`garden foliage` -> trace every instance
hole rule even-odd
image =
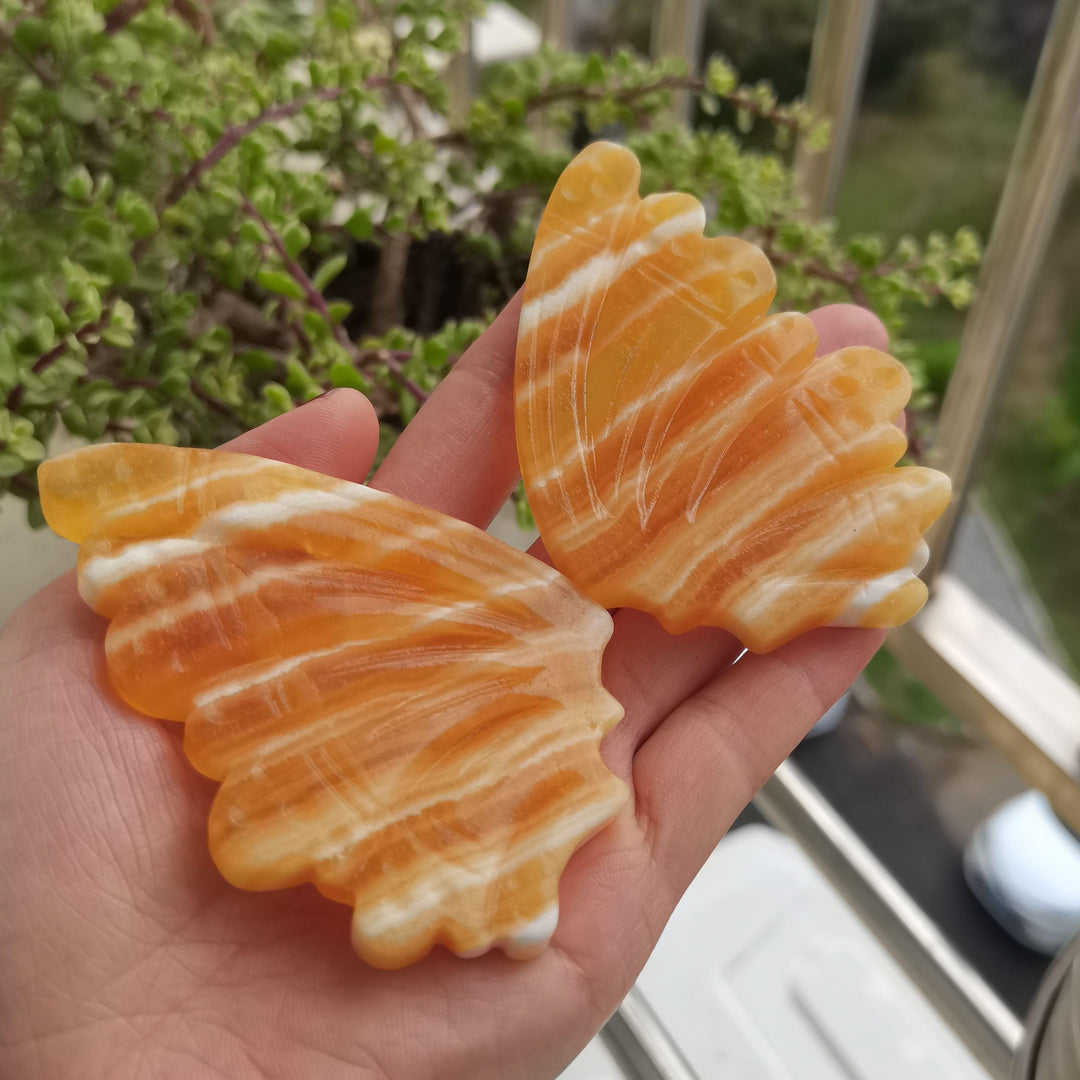
[[[832,225],[802,218],[786,149],[797,136],[822,145],[828,134],[799,103],[781,105],[768,85],[742,86],[728,63],[714,57],[698,79],[676,61],[649,61],[629,52],[586,56],[549,51],[485,71],[475,97],[456,96],[466,22],[479,8],[468,0],[233,0],[0,0],[0,488],[27,500],[31,521],[40,521],[34,470],[60,424],[76,437],[212,445],[337,385],[370,393],[382,419],[384,449],[522,279],[538,213],[575,146],[598,133],[623,139],[641,158],[645,192],[673,188],[692,192],[706,203],[710,232],[739,232],[763,246],[778,267],[780,305],[803,308],[846,299],[871,306],[900,337],[907,304],[968,303],[979,246],[971,233],[904,240],[890,250],[873,235],[839,240]],[[434,322],[420,272],[438,243],[469,271],[467,294]],[[695,130],[673,122],[672,93],[688,89],[715,123]]]

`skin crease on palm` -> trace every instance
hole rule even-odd
[[[626,707],[626,718],[606,739],[602,752],[610,767],[633,784],[634,804],[574,856],[561,880],[561,924],[550,946],[536,961],[514,962],[497,953],[465,961],[439,949],[411,968],[388,973],[367,968],[349,948],[350,909],[321,898],[311,886],[264,894],[240,892],[223,881],[210,860],[204,832],[214,785],[191,770],[181,751],[180,726],[140,718],[104,689],[102,640],[106,623],[84,606],[68,573],[23,604],[0,635],[0,1074],[25,1080],[281,1079],[532,1080],[555,1077],[611,1014],[646,960],[677,900],[748,799],[863,667],[882,639],[875,630],[814,630],[777,651],[731,663],[741,649],[728,634],[705,628],[670,637],[648,616],[628,609],[615,614],[615,632],[604,658],[604,684]],[[516,298],[460,362],[405,431],[373,481],[376,486],[484,527],[517,481],[510,385],[519,302]],[[378,436],[375,413],[362,395],[342,389],[236,439],[230,446],[358,482],[367,474]],[[885,348],[886,334],[874,315],[849,305],[814,312],[822,353],[853,343]]]

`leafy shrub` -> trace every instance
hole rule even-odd
[[[0,488],[26,499],[32,521],[40,522],[34,471],[58,425],[83,438],[212,445],[337,385],[369,393],[382,419],[384,449],[523,278],[536,217],[581,134],[619,133],[642,160],[644,190],[682,188],[705,201],[711,232],[741,232],[765,247],[778,269],[780,304],[802,308],[850,298],[873,308],[898,335],[908,304],[968,303],[979,246],[970,232],[887,246],[873,235],[839,241],[832,225],[801,218],[784,149],[797,134],[820,143],[828,136],[799,103],[780,105],[768,85],[741,86],[727,62],[713,58],[703,79],[690,78],[678,62],[649,62],[627,51],[606,58],[549,52],[493,69],[472,104],[452,100],[449,89],[466,22],[478,9],[470,0],[321,0],[313,5],[283,0],[173,0],[0,0],[0,402]],[[730,109],[734,125],[694,131],[671,122],[672,91],[692,90],[706,114]],[[757,123],[774,131],[777,150],[748,149],[741,138]]]

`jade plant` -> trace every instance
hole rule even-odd
[[[60,425],[75,437],[213,445],[338,385],[369,393],[381,417],[384,450],[487,322],[523,281],[536,220],[557,177],[581,142],[600,135],[622,139],[642,160],[644,192],[676,188],[696,194],[707,208],[709,233],[740,233],[763,247],[778,270],[778,305],[802,309],[843,299],[865,304],[881,315],[916,377],[916,407],[933,403],[902,332],[910,305],[968,304],[980,248],[969,231],[888,245],[874,235],[840,239],[832,223],[807,220],[794,189],[789,148],[797,138],[822,147],[829,135],[800,102],[782,104],[767,84],[742,85],[729,63],[715,56],[698,77],[677,61],[650,61],[626,50],[604,57],[551,51],[489,68],[467,95],[463,54],[467,23],[483,6],[468,0],[0,0],[0,490],[25,500],[32,523],[41,522],[34,472]],[[689,92],[700,124],[675,123],[672,97]]]

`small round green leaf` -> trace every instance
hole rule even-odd
[[[351,363],[337,362],[332,365],[330,371],[330,379],[333,386],[353,388],[365,392],[369,391],[371,384]]]
[[[256,283],[269,292],[295,300],[302,300],[305,294],[301,285],[291,276],[284,272],[267,268],[263,268],[256,273]]]
[[[22,472],[26,464],[20,456],[12,452],[5,450],[0,450],[0,478],[6,479],[14,476]]]
[[[61,113],[68,119],[80,125],[89,125],[95,119],[97,112],[97,106],[94,98],[88,91],[66,83],[58,92],[57,102]]]
[[[325,259],[316,270],[312,277],[312,284],[321,291],[335,279],[347,265],[347,256],[343,254],[338,254]]]

